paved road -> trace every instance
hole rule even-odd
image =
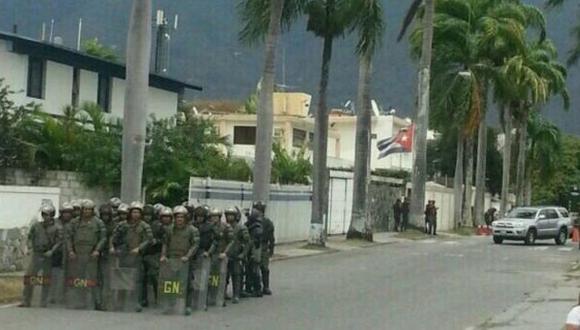
[[[211,309],[207,312],[196,312],[192,317],[163,316],[150,312],[141,314],[39,309],[26,310],[14,308],[0,309],[0,329],[80,329],[84,330],[111,329],[355,329],[384,329],[395,330],[420,329],[463,330],[483,322],[491,316],[522,300],[540,284],[548,285],[560,279],[562,274],[577,257],[579,251],[570,245],[562,248],[551,243],[534,247],[523,246],[519,243],[498,246],[491,243],[491,239],[474,237],[452,241],[432,240],[398,243],[332,254],[276,262],[272,265],[274,296],[258,299],[245,300],[239,305]]]

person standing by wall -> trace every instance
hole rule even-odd
[[[410,206],[409,201],[407,197],[405,197],[403,202],[401,206],[402,221],[401,226],[401,231],[403,232],[407,230],[409,218],[409,214]]]
[[[401,222],[401,218],[402,210],[401,199],[400,201],[399,197],[393,205],[393,210],[395,226],[395,231],[400,231]]]

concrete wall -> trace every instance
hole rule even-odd
[[[178,101],[178,94],[151,87],[149,87],[148,102],[148,117],[153,114],[158,119],[171,117],[177,113]],[[111,99],[111,116],[122,118],[123,117],[126,85],[126,81],[122,79],[113,78],[113,87]]]
[[[0,229],[18,228],[30,225],[30,220],[34,217],[38,215],[39,208],[43,202],[50,202],[55,206],[60,205],[60,199],[61,188],[21,186],[12,186],[0,185]]]
[[[31,98],[26,96],[28,68],[28,56],[11,52],[11,43],[0,39],[0,77],[5,79],[5,84],[9,85],[11,89],[19,93],[11,96],[12,100],[19,105],[33,102],[42,105],[43,111],[53,114],[61,114],[64,107],[71,104],[72,98],[73,67],[50,61],[46,62],[45,84],[44,99]],[[158,118],[166,118],[176,114],[178,105],[178,94],[156,88],[150,87],[148,96],[149,112],[154,114]],[[98,76],[96,72],[81,70],[79,92],[79,101],[97,102]],[[111,115],[118,117],[123,117],[125,90],[125,80],[113,77],[113,83],[111,105]]]
[[[25,171],[18,169],[0,169],[0,185],[23,186],[46,187],[59,188],[59,201],[60,203],[76,199],[92,199],[97,205],[108,201],[113,193],[100,188],[88,188],[82,182],[78,173],[61,171],[43,171],[35,172]],[[39,205],[33,204],[28,205],[19,205],[19,207],[30,207],[36,210]],[[57,207],[59,204],[55,204]]]
[[[0,272],[22,270],[25,265],[26,237],[28,229],[32,222],[39,218],[39,207],[44,203],[50,202],[54,205],[60,205],[60,188],[20,186],[12,186],[0,185]]]
[[[266,214],[274,222],[276,241],[281,243],[304,240],[308,238],[310,223],[311,197],[311,186],[290,186],[272,185],[270,201],[267,207]],[[241,208],[250,208],[252,203],[252,184],[239,182],[205,179],[192,177],[190,181],[189,200],[196,205],[204,204],[221,209],[237,206]]]

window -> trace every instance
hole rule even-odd
[[[562,208],[558,209],[562,217],[566,218],[569,217],[569,214],[567,210]]]
[[[559,217],[557,213],[554,209],[551,209],[547,210],[547,218],[552,219],[557,219]]]
[[[112,81],[110,76],[103,75],[99,74],[98,79],[98,87],[97,104],[102,108],[104,112],[110,113],[111,108]]]
[[[73,71],[72,91],[71,98],[71,103],[73,107],[77,108],[79,105],[79,100],[80,80],[80,69],[78,68],[74,68]]]
[[[254,145],[256,140],[256,127],[252,126],[235,126],[234,129],[234,144],[241,145]]]
[[[44,97],[45,78],[46,64],[44,60],[38,58],[30,57],[29,56],[28,71],[27,92],[27,96],[34,98],[43,99]]]
[[[309,140],[310,142],[314,141],[314,134],[313,132],[309,132]]]
[[[296,147],[300,148],[303,147],[306,142],[306,131],[298,129],[293,129],[293,146]]]

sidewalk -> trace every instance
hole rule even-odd
[[[467,330],[540,330],[554,329],[557,330],[564,329],[566,317],[571,308],[578,303],[579,284],[577,284],[580,277],[580,271],[576,270],[563,276],[568,280],[564,280],[551,287],[547,287],[541,288],[531,293],[524,301],[513,306],[502,313],[495,316],[478,326],[466,329]]]
[[[343,251],[347,251],[376,246],[395,243],[405,240],[396,237],[398,233],[390,232],[386,232],[384,233],[374,233],[373,236],[374,242],[369,242],[361,240],[346,240],[346,235],[331,236],[327,238],[326,247],[316,247],[308,246],[308,241],[302,241],[291,243],[277,245],[272,261],[277,261],[295,258],[312,256]]]

